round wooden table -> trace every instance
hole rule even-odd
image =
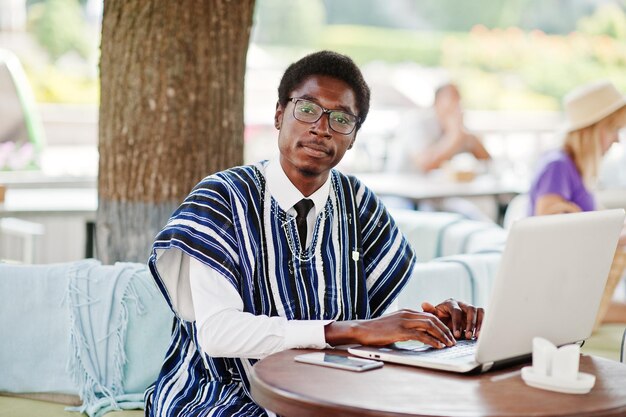
[[[386,363],[383,368],[359,373],[294,362],[293,357],[309,351],[303,350],[289,350],[269,356],[256,364],[251,382],[252,395],[256,403],[284,417],[333,416],[451,416],[455,417],[522,416],[577,416],[581,417],[602,416],[626,416],[626,365],[597,357],[581,356],[580,371],[596,375],[596,383],[590,393],[582,395],[564,394],[528,387],[520,377],[520,366],[479,375],[460,375]]]

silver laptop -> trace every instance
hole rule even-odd
[[[382,347],[357,346],[348,349],[350,353],[358,356],[390,362],[456,372],[483,372],[529,359],[532,351],[532,340],[536,335],[545,338],[557,345],[579,342],[590,336],[626,214],[623,209],[616,209],[581,213],[531,217],[517,221],[511,228],[499,266],[484,319],[480,336],[477,341],[460,341],[452,348],[434,349],[417,342],[404,342]]]

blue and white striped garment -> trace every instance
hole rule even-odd
[[[184,319],[176,305],[181,285],[164,278],[157,261],[159,254],[170,249],[177,249],[212,267],[234,286],[243,300],[244,311],[257,315],[281,316],[291,320],[327,319],[340,320],[366,319],[380,316],[407,282],[415,262],[414,253],[377,197],[356,179],[333,170],[331,191],[325,206],[318,214],[310,246],[301,251],[295,219],[280,208],[266,187],[264,175],[266,161],[254,165],[233,168],[208,177],[199,183],[174,214],[155,240],[149,266],[159,288],[176,314],[171,344],[157,382],[146,392],[146,416],[266,416],[266,411],[254,403],[250,397],[248,376],[256,360],[251,359],[210,357],[202,352],[198,344],[195,323]]]

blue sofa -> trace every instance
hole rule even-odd
[[[133,263],[120,263],[110,266],[101,265],[99,261],[90,259],[71,263],[44,265],[22,265],[0,264],[0,294],[4,298],[0,304],[0,332],[3,336],[0,346],[0,417],[79,415],[75,412],[65,411],[66,407],[98,417],[112,410],[137,409],[143,405],[143,392],[156,378],[169,343],[173,315],[153,282],[145,265]]]
[[[0,417],[33,417],[78,416],[76,412],[65,410],[68,406],[92,416],[140,417],[144,389],[156,378],[169,341],[172,315],[144,265],[127,263],[104,266],[94,259],[65,264],[43,265],[18,265],[0,264],[0,293],[11,302],[0,302],[0,334],[6,335],[0,345]],[[392,214],[414,248],[419,261],[409,282],[395,302],[395,308],[419,308],[423,301],[438,303],[449,296],[488,308],[489,295],[507,235],[507,231],[495,224],[469,220],[453,213],[428,213],[393,209]],[[603,328],[587,342],[588,352],[615,359],[619,356],[619,341],[623,328]]]

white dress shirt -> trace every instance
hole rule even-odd
[[[314,348],[321,349],[327,347],[324,332],[324,326],[333,320],[288,320],[283,317],[256,316],[243,311],[243,301],[234,287],[214,269],[187,255],[183,255],[189,263],[190,284],[197,329],[199,346],[210,356],[215,357],[261,358],[276,352],[293,348]],[[314,204],[307,216],[307,248],[311,242],[317,214],[325,207],[330,191],[330,175],[326,182],[310,196],[306,197],[293,185],[284,172],[278,160],[271,160],[266,167],[265,174],[267,190],[281,208],[294,217],[296,213],[293,206],[303,198],[310,198]]]

